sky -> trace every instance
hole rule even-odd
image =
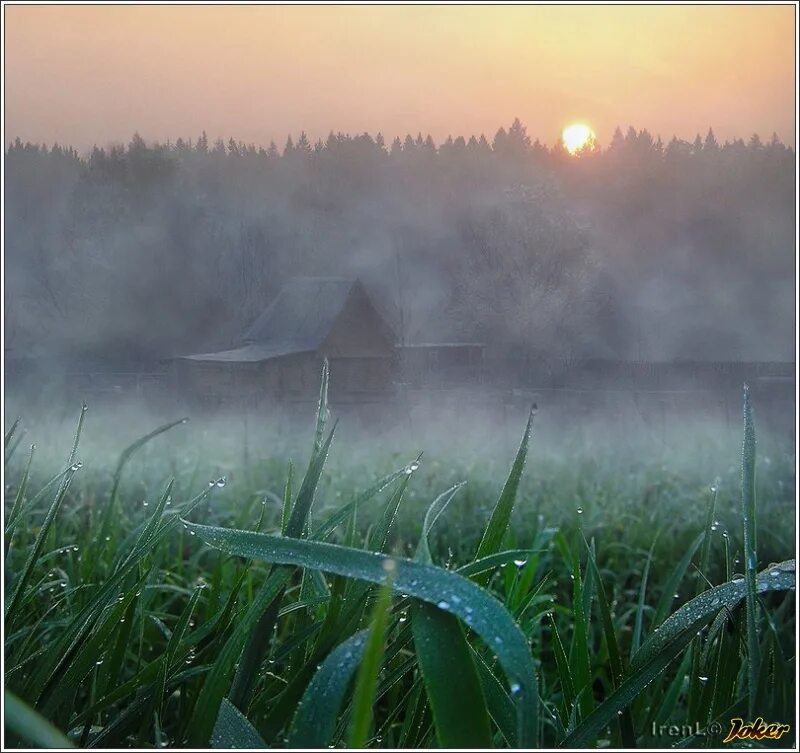
[[[492,134],[519,116],[531,135],[551,145],[566,124],[580,120],[592,126],[602,147],[609,142],[615,126],[645,128],[667,140],[674,134],[689,140],[712,127],[720,140],[776,133],[787,145],[795,143],[795,6],[273,6],[4,6],[5,140],[69,144],[81,150],[128,141],[134,132],[156,141],[195,138],[205,129],[209,136],[267,145],[272,138],[282,147],[287,135],[305,130],[312,140],[334,132],[383,134],[386,139],[422,131],[440,142],[449,135]]]

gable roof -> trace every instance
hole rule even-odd
[[[287,282],[281,289],[275,300],[255,321],[245,333],[244,338],[245,343],[261,342],[284,348],[289,352],[299,352],[316,349],[322,344],[343,308],[354,286],[361,284],[354,280],[342,278],[314,277],[298,277]]]
[[[382,330],[386,333],[387,341],[392,344],[394,337],[388,326],[372,303],[362,283],[356,279],[329,277],[297,277],[284,284],[276,298],[245,332],[242,346],[231,350],[186,356],[189,360],[223,362],[256,362],[291,354],[316,351],[322,346],[351,297],[355,295],[363,296],[372,308]]]

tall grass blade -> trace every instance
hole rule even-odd
[[[384,651],[384,644],[392,593],[391,580],[393,572],[393,562],[387,559],[387,577],[387,583],[380,589],[378,598],[374,606],[372,622],[366,639],[361,663],[358,669],[353,697],[353,709],[347,746],[354,749],[365,748],[373,719],[373,706],[378,680],[378,676]]]
[[[757,562],[756,529],[755,449],[756,441],[749,387],[744,385],[744,431],[742,455],[742,509],[746,596],[747,634],[747,675],[748,679],[749,717],[753,719],[756,712],[757,690],[757,680],[759,672],[759,643],[757,619],[757,596],[756,573]]]
[[[71,740],[46,719],[11,692],[4,690],[4,722],[6,730],[38,748],[71,748],[75,747]]]
[[[140,448],[153,439],[179,425],[185,424],[190,420],[186,417],[179,419],[158,427],[149,433],[141,437],[126,447],[121,454],[114,472],[110,494],[103,515],[98,538],[101,548],[109,531],[116,507],[116,501],[123,470],[130,459]]]
[[[480,559],[493,554],[500,550],[510,519],[527,456],[528,447],[535,411],[532,407],[529,415],[525,431],[519,448],[508,477],[485,530],[479,545],[474,559]],[[473,577],[476,582],[482,585],[487,584],[490,576],[486,573],[480,573]]]
[[[40,555],[51,526],[65,497],[77,467],[65,476],[47,513],[35,540],[22,571],[17,579],[10,599],[6,605],[5,612],[6,630],[13,626],[21,600],[32,575],[33,570]]]
[[[349,638],[332,651],[322,663],[309,684],[298,706],[287,740],[287,747],[300,749],[323,748],[329,744],[336,727],[337,717],[351,680],[361,662],[369,631],[363,630]]]
[[[211,747],[217,749],[264,749],[268,747],[256,730],[246,717],[231,703],[226,699],[222,699],[219,712],[211,738]]]

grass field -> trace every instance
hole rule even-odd
[[[434,448],[410,446],[383,453],[341,443],[327,412],[324,374],[320,411],[301,448],[296,442],[265,446],[254,435],[243,454],[240,444],[181,422],[165,425],[118,453],[92,425],[92,411],[80,411],[73,447],[42,436],[43,450],[28,451],[29,437],[13,424],[6,431],[5,614],[6,744],[111,747],[617,747],[718,746],[734,717],[793,723],[795,710],[794,447],[756,438],[748,396],[739,448],[688,434],[654,448],[616,443],[555,447],[538,436],[538,416],[517,426],[519,447],[463,450],[456,436]],[[755,744],[790,746],[795,729],[778,741]]]

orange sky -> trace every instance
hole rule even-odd
[[[552,144],[565,123],[580,118],[594,127],[601,145],[607,143],[616,124],[690,138],[712,125],[721,140],[758,132],[766,138],[774,131],[787,143],[794,144],[794,6],[420,6],[414,7],[226,6],[5,6],[5,75],[6,143],[18,135],[25,140],[70,143],[80,148],[128,140],[136,129],[148,140],[198,136],[199,132],[263,144],[306,130],[313,139],[333,131],[383,133],[386,138],[421,131],[440,141],[447,136],[485,132],[491,138],[498,126],[520,116],[532,135]]]

